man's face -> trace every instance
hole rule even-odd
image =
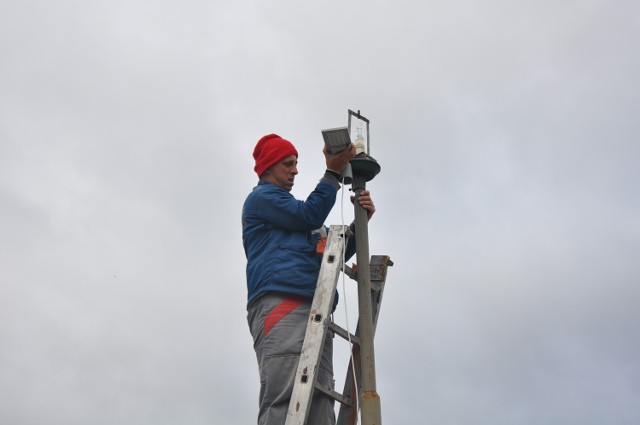
[[[290,192],[294,184],[294,177],[298,174],[297,167],[297,163],[298,163],[296,155],[291,155],[270,167],[263,175],[262,179]]]

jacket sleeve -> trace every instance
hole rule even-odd
[[[345,252],[345,261],[350,259],[356,252],[356,247],[355,226],[355,222],[352,222],[349,227],[352,233],[352,235],[348,240]]]
[[[321,181],[305,201],[296,200],[288,191],[275,187],[264,188],[257,201],[256,207],[262,219],[277,227],[293,231],[304,231],[313,230],[323,226],[335,202],[336,190],[332,185]]]

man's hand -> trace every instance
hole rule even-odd
[[[366,211],[368,220],[370,220],[376,210],[375,206],[372,199],[369,190],[362,190],[358,198],[358,204],[363,207]],[[353,194],[350,198],[352,203],[355,201],[355,197]]]
[[[326,162],[326,168],[331,171],[341,174],[349,162],[355,155],[355,146],[352,142],[346,149],[334,155],[330,154],[327,150],[326,146],[322,149],[325,156]]]

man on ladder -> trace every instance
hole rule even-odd
[[[277,135],[271,134],[260,139],[254,148],[255,170],[259,178],[258,184],[245,200],[242,213],[243,245],[247,259],[248,323],[252,335],[260,373],[260,385],[258,425],[281,425],[285,422],[299,358],[320,268],[326,235],[325,221],[335,203],[337,192],[340,188],[339,175],[356,153],[353,145],[334,156],[324,150],[327,171],[305,201],[297,200],[290,193],[296,176],[298,154],[293,144]],[[316,391],[309,416],[309,425],[335,425],[334,400]],[[317,382],[333,388],[332,339],[330,334],[325,341]],[[368,191],[362,191],[357,202],[366,210],[369,220],[376,209]],[[346,250],[347,259],[355,253],[355,239],[351,238]]]

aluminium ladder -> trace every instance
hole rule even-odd
[[[341,403],[337,425],[354,425],[357,421],[359,401],[357,396],[362,394],[361,387],[357,391],[352,374],[355,368],[356,381],[360,383],[360,366],[359,329],[354,336],[331,321],[330,316],[334,300],[339,274],[343,269],[348,276],[354,279],[358,271],[343,265],[342,253],[346,246],[350,231],[348,226],[332,225],[329,232],[307,326],[287,415],[285,425],[305,425],[308,417],[314,392],[317,390]],[[332,389],[317,382],[317,374],[328,329],[352,343],[352,359],[349,363],[343,394]],[[377,321],[386,277],[387,267],[394,265],[388,256],[373,255],[370,264],[371,280],[372,322],[374,332]]]

